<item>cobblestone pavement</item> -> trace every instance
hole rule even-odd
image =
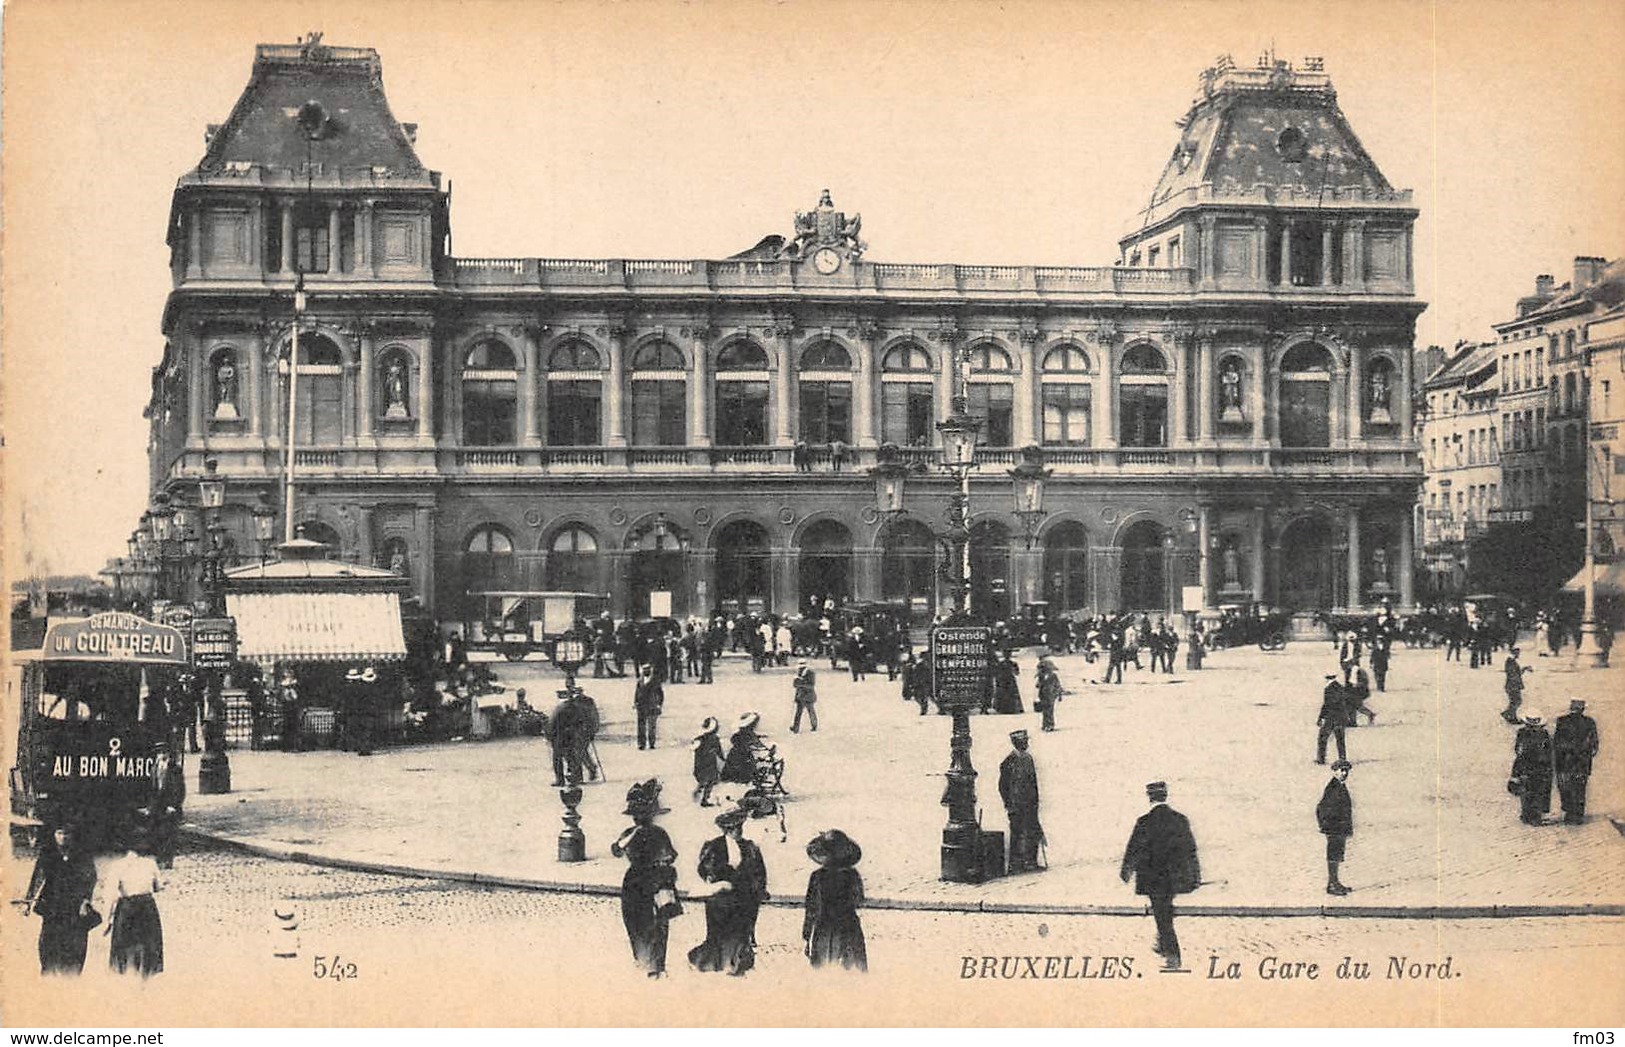
[[[863,916],[872,969],[868,977],[811,971],[800,953],[800,908],[769,907],[758,925],[759,967],[744,980],[694,973],[683,958],[704,932],[698,905],[672,924],[669,978],[652,984],[632,967],[615,900],[333,870],[208,848],[182,853],[159,896],[165,931],[166,971],[146,984],[106,972],[106,940],[96,933],[84,978],[40,981],[31,955],[37,924],[9,906],[0,921],[9,986],[8,1025],[258,1024],[801,1024],[1099,1024],[1619,1025],[1625,1013],[1616,973],[1625,961],[1625,918],[1444,920],[1185,917],[1177,922],[1189,974],[1162,974],[1149,947],[1152,931],[1147,918],[867,911]],[[273,958],[273,940],[287,946],[273,909],[297,914],[297,957]],[[1369,979],[1339,979],[1344,960],[1371,965]],[[1448,978],[1426,977],[1417,965],[1449,960]],[[345,976],[317,978],[317,961]],[[800,881],[776,885],[784,894],[799,894]],[[6,869],[14,879],[28,868],[15,860]]]
[[[233,795],[191,798],[188,817],[200,830],[276,849],[415,868],[608,886],[618,884],[623,867],[606,850],[627,820],[619,812],[629,782],[659,775],[671,813],[664,820],[682,856],[683,887],[694,887],[690,862],[714,827],[692,800],[690,738],[705,715],[719,718],[726,734],[741,712],[754,708],[788,761],[789,835],[782,843],[776,825],[753,823],[774,880],[795,880],[811,869],[802,847],[817,831],[836,824],[861,841],[871,896],[923,903],[1130,906],[1140,902],[1116,877],[1124,840],[1145,805],[1142,784],[1158,777],[1171,783],[1171,804],[1191,817],[1209,884],[1188,899],[1192,906],[1387,907],[1625,904],[1625,843],[1615,821],[1625,816],[1625,671],[1578,670],[1565,661],[1533,658],[1526,703],[1556,717],[1573,692],[1587,697],[1603,738],[1585,826],[1524,826],[1506,789],[1513,732],[1496,715],[1503,704],[1500,669],[1471,670],[1433,650],[1396,649],[1390,691],[1372,697],[1378,720],[1348,732],[1356,824],[1342,878],[1355,892],[1342,900],[1325,895],[1324,847],[1312,813],[1328,772],[1312,762],[1323,673],[1336,668],[1329,643],[1296,641],[1280,654],[1241,649],[1215,654],[1202,672],[1153,675],[1131,669],[1121,687],[1093,683],[1102,667],[1075,655],[1059,659],[1063,681],[1073,693],[1060,705],[1058,732],[1040,735],[1036,715],[973,717],[979,797],[987,828],[1005,829],[995,784],[1009,729],[1030,728],[1040,775],[1050,871],[979,886],[942,884],[937,878],[949,718],[918,713],[881,674],[859,684],[819,663],[820,731],[791,734],[789,668],[753,675],[742,657],[724,658],[714,686],[669,685],[658,750],[635,750],[629,680],[584,680],[607,721],[598,745],[610,782],[587,788],[582,810],[590,861],[569,866],[555,861],[561,807],[550,783],[550,750],[538,739],[510,739],[397,749],[366,758],[340,753],[235,753]],[[541,662],[496,665],[500,677],[538,697],[557,689],[557,673]],[[1023,653],[1021,682],[1030,708],[1033,658]]]

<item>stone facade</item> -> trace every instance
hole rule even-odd
[[[446,194],[384,102],[376,52],[306,44],[259,47],[249,88],[175,191],[170,238],[174,279],[150,409],[152,489],[187,499],[209,457],[231,483],[226,523],[240,552],[251,548],[254,503],[279,504],[289,425],[287,359],[297,270],[306,294],[293,422],[297,522],[349,558],[401,569],[440,618],[476,613],[482,590],[584,589],[609,593],[617,615],[669,610],[679,616],[735,605],[790,612],[817,596],[908,600],[924,614],[941,603],[936,539],[949,487],[938,471],[939,433],[960,369],[985,428],[972,488],[974,606],[998,618],[1035,599],[1069,610],[1178,609],[1184,585],[1201,585],[1205,607],[1255,600],[1300,611],[1410,601],[1411,517],[1421,476],[1411,418],[1414,317],[1410,194],[1390,187],[1347,126],[1320,66],[1208,69],[1152,203],[1119,245],[1120,265],[1091,267],[894,264],[869,260],[859,223],[825,196],[781,235],[728,259],[451,258]],[[1042,523],[1028,548],[1006,474],[1025,445],[1041,445],[1053,472]],[[882,524],[868,470],[886,442],[919,467],[903,520]]]

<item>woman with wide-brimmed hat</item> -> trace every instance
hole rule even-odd
[[[700,732],[694,739],[692,747],[694,754],[693,772],[696,783],[693,795],[701,807],[715,806],[710,797],[712,789],[720,779],[721,768],[724,761],[724,753],[718,736],[719,725],[716,719],[707,716],[702,723]]]
[[[857,910],[862,905],[864,897],[862,878],[855,868],[862,855],[859,845],[839,829],[829,829],[814,838],[807,844],[807,854],[820,867],[810,875],[806,896],[803,932],[806,954],[812,966],[838,965],[846,969],[867,970],[866,944]]]
[[[1514,761],[1511,771],[1511,782],[1516,783],[1520,804],[1520,820],[1526,824],[1540,825],[1545,814],[1549,813],[1554,772],[1554,757],[1551,737],[1544,726],[1542,714],[1534,710],[1523,710],[1523,724],[1515,736]]]
[[[626,812],[634,822],[610,847],[615,857],[626,857],[629,864],[623,880],[621,895],[621,910],[635,962],[653,979],[665,973],[669,920],[682,912],[676,897],[675,848],[665,830],[654,824],[656,815],[670,812],[660,804],[661,785],[657,778],[633,785],[628,791]]]
[[[745,806],[734,806],[720,813],[715,820],[723,834],[702,845],[697,870],[702,880],[715,885],[714,893],[705,900],[706,939],[687,954],[691,964],[700,971],[724,971],[737,977],[754,967],[756,923],[761,904],[768,899],[766,866],[757,844],[743,836],[743,827],[751,813]]]
[[[753,711],[744,714],[740,719],[730,740],[730,747],[721,772],[721,781],[748,785],[753,779],[756,759],[755,752],[760,743],[760,736],[756,730],[761,715]]]

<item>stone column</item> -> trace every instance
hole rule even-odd
[[[1398,579],[1399,601],[1402,609],[1414,608],[1414,575],[1415,571],[1413,537],[1414,519],[1407,513],[1398,530],[1399,539],[1398,562]]]
[[[773,332],[777,340],[777,354],[774,393],[775,416],[774,423],[774,445],[781,448],[788,447],[794,443],[792,420],[793,407],[792,403],[793,391],[791,364],[795,326],[792,320],[785,318],[774,321]]]
[[[357,522],[357,562],[364,566],[376,566],[374,544],[374,510],[373,506],[356,506]]]
[[[1266,579],[1265,572],[1265,534],[1267,519],[1266,510],[1262,507],[1254,507],[1253,512],[1251,570],[1251,578],[1252,600],[1260,602],[1264,601]]]
[[[1172,358],[1170,418],[1168,445],[1172,447],[1187,445],[1189,441],[1188,397],[1189,373],[1189,352],[1186,342],[1181,338],[1175,338],[1172,344]]]
[[[186,215],[187,241],[186,273],[188,278],[197,278],[202,276],[201,238],[201,227],[202,217],[198,210],[192,209]]]
[[[345,360],[341,365],[340,423],[337,443],[341,445],[353,444],[359,429],[358,417],[359,397],[358,391],[360,383],[358,377],[359,363],[354,360]]]
[[[1099,344],[1099,375],[1093,394],[1095,401],[1093,405],[1095,447],[1112,448],[1117,446],[1117,437],[1115,428],[1116,402],[1114,353],[1115,349],[1115,338],[1102,338]]]
[[[205,431],[205,412],[212,398],[210,394],[210,377],[205,363],[206,343],[201,332],[194,332],[188,343],[188,443],[193,443],[202,439]]]
[[[1211,507],[1203,502],[1198,508],[1198,582],[1202,591],[1202,605],[1205,611],[1213,605],[1210,553],[1211,539]]]
[[[291,276],[294,270],[293,204],[291,200],[284,199],[279,202],[281,236],[280,271]]]
[[[1398,347],[1397,353],[1399,362],[1396,389],[1391,390],[1390,395],[1394,403],[1399,439],[1408,444],[1416,438],[1413,429],[1413,415],[1414,348],[1406,343]]]
[[[1040,364],[1038,349],[1038,332],[1033,330],[1021,332],[1018,360],[1022,370],[1015,376],[1012,411],[1013,447],[1018,448],[1042,442],[1037,426],[1042,410],[1038,407],[1037,386]]]
[[[702,614],[709,618],[718,600],[715,588],[716,562],[716,553],[714,549],[695,546],[690,548],[687,555],[691,573],[693,601],[689,613]]]
[[[1345,232],[1345,256],[1344,283],[1359,288],[1363,286],[1365,261],[1364,241],[1365,223],[1364,219],[1354,219],[1348,223]]]
[[[369,275],[375,275],[373,252],[373,229],[375,201],[367,198],[360,212],[358,230],[358,249],[360,257],[360,269]]]
[[[1360,349],[1356,346],[1350,346],[1350,352],[1345,401],[1347,418],[1347,432],[1348,440],[1351,445],[1356,444],[1363,439],[1363,413],[1362,409],[1364,368]]]
[[[375,407],[373,367],[374,339],[369,331],[363,327],[354,334],[359,365],[358,381],[355,400],[357,411],[357,436],[363,439],[372,439]]]
[[[518,375],[517,409],[520,416],[519,443],[524,446],[535,446],[538,441],[538,398],[540,374],[539,365],[539,334],[527,324],[521,333],[521,365]]]
[[[1264,444],[1268,438],[1266,419],[1268,403],[1266,377],[1269,353],[1267,347],[1261,347],[1256,351],[1251,370],[1249,386],[1249,397],[1252,414],[1252,438],[1255,444]]]
[[[262,324],[247,341],[244,365],[240,370],[245,379],[243,396],[246,410],[247,434],[255,438],[262,436],[264,411],[261,375],[264,353],[264,344],[267,336],[266,329]]]
[[[351,217],[351,224],[353,236],[353,255],[351,261],[351,270],[358,275],[367,271],[365,257],[366,211],[364,207],[357,207]]]
[[[786,546],[773,545],[770,550],[771,595],[768,604],[769,612],[781,615],[796,613],[799,609],[797,558],[793,549]]]
[[[436,351],[432,332],[418,348],[419,364],[418,371],[416,432],[420,441],[430,441],[433,437],[433,421],[435,374],[434,355]]]
[[[858,353],[856,382],[853,401],[854,424],[854,444],[859,447],[873,447],[877,445],[874,407],[876,363],[875,357],[880,339],[879,327],[871,321],[859,321],[858,330]]]
[[[691,347],[692,364],[689,409],[689,429],[688,444],[692,447],[709,447],[711,443],[710,415],[711,381],[709,364],[708,329],[696,326],[694,332]]]
[[[1268,282],[1267,254],[1268,248],[1268,222],[1263,216],[1254,218],[1254,247],[1252,263],[1252,274],[1255,286],[1264,287]]]
[[[1211,288],[1217,279],[1216,264],[1216,217],[1210,214],[1205,214],[1199,219],[1200,241],[1198,261],[1199,267],[1198,277],[1204,290]]]
[[[425,610],[431,614],[435,611],[437,555],[435,525],[435,510],[433,506],[423,506],[416,509],[417,524],[416,529],[420,544],[417,554],[417,559],[420,569],[415,573],[419,581],[419,595]]]
[[[1280,285],[1284,287],[1292,286],[1291,264],[1292,260],[1292,235],[1294,223],[1290,217],[1283,220],[1280,238]]]
[[[329,254],[327,272],[332,275],[341,272],[340,256],[341,238],[341,214],[340,207],[336,204],[329,204],[328,215],[329,241]]]
[[[1320,284],[1324,286],[1332,285],[1333,263],[1333,223],[1325,220],[1322,225],[1321,277]]]
[[[1213,337],[1204,336],[1198,340],[1198,383],[1197,387],[1198,435],[1201,442],[1205,444],[1213,442],[1215,438],[1215,401],[1216,397],[1214,365],[1215,348]]]
[[[627,443],[624,422],[624,398],[626,386],[624,365],[625,359],[625,344],[630,330],[624,324],[612,321],[607,328],[610,341],[606,397],[606,442],[609,446],[624,447]]]
[[[1363,592],[1361,586],[1361,545],[1360,512],[1358,506],[1350,506],[1347,516],[1347,564],[1348,608],[1353,609],[1363,605]]]
[[[870,602],[882,599],[883,589],[881,582],[883,549],[877,546],[871,547],[855,547],[853,551],[853,594],[856,601]]]

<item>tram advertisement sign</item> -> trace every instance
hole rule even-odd
[[[230,617],[217,618],[195,618],[192,623],[193,649],[193,665],[195,669],[220,670],[230,669],[235,662],[237,641],[235,619]]]
[[[119,612],[106,612],[82,619],[57,623],[49,629],[45,640],[44,657],[49,661],[92,662],[122,662],[184,666],[188,664],[188,651],[185,639],[179,629],[154,623],[136,615]]]
[[[40,796],[93,806],[143,801],[152,791],[156,778],[160,737],[142,724],[116,724],[104,721],[76,722],[48,721],[40,726],[42,745],[37,749],[38,771],[35,784]]]
[[[992,641],[991,629],[984,626],[941,625],[931,629],[930,642],[935,701],[941,705],[976,705],[982,702],[990,684]]]

